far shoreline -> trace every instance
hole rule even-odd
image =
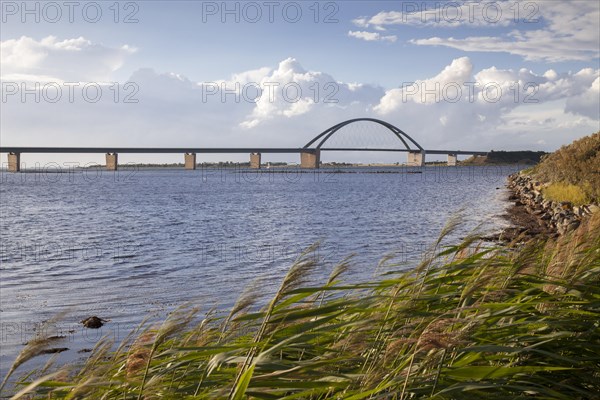
[[[528,168],[535,164],[517,162],[513,163],[468,163],[460,162],[454,166],[449,165],[445,162],[429,162],[422,166],[402,164],[377,163],[361,164],[342,164],[338,163],[332,164],[321,164],[319,168],[313,169],[301,168],[299,164],[291,164],[261,165],[261,168],[250,168],[249,163],[210,163],[198,164],[196,170],[221,169],[235,171],[243,171],[247,173],[285,173],[293,170],[297,173],[400,173],[422,173],[424,168],[448,168],[467,167],[478,168],[517,167]],[[51,163],[47,166],[37,166],[30,168],[23,168],[17,173],[10,172],[5,168],[0,168],[0,173],[7,176],[23,174],[38,174],[43,173],[62,174],[98,170],[109,172],[130,171],[138,171],[142,170],[149,171],[157,170],[172,171],[186,171],[184,164],[157,164],[131,163],[120,164],[117,171],[108,171],[105,164],[97,164],[77,167],[61,168],[57,163]],[[386,170],[376,170],[383,168]]]

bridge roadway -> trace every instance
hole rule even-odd
[[[196,154],[226,154],[243,153],[250,154],[250,167],[258,169],[261,165],[261,153],[268,153],[288,154],[293,153],[300,154],[301,158],[300,168],[319,168],[320,158],[320,153],[324,151],[361,151],[390,152],[408,152],[408,165],[415,166],[424,166],[426,154],[448,154],[448,165],[456,166],[457,155],[486,155],[488,152],[476,151],[450,150],[420,150],[404,148],[305,148],[278,148],[258,147],[236,148],[213,148],[207,147],[197,148],[189,147],[159,148],[137,147],[27,147],[1,146],[0,153],[8,153],[8,171],[13,172],[19,172],[21,168],[20,155],[24,153],[76,153],[80,154],[87,153],[106,153],[106,166],[108,170],[116,170],[118,166],[118,153],[157,154],[176,153],[185,155],[185,169],[196,169]]]
[[[207,154],[214,153],[226,154],[241,153],[296,153],[298,154],[306,152],[313,153],[317,151],[362,151],[405,152],[417,152],[417,150],[385,148],[322,148],[318,149],[312,148],[272,148],[258,147],[236,148],[197,148],[185,147],[171,148],[117,147],[27,147],[1,146],[0,153],[76,153],[80,154],[87,153],[141,153],[148,154],[171,153],[203,153]],[[477,151],[445,150],[423,150],[427,154],[446,154],[469,155],[485,155],[489,152]]]

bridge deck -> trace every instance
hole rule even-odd
[[[318,149],[312,148],[267,148],[259,147],[237,148],[195,148],[189,147],[167,148],[153,148],[111,147],[24,147],[4,146],[0,148],[0,153],[144,153],[149,154],[172,153],[197,153],[201,154],[214,153],[220,154],[237,153],[291,153],[314,152]],[[363,148],[321,148],[320,151],[364,151],[391,152],[402,152],[417,151],[419,150],[399,149]],[[489,152],[477,151],[451,150],[425,150],[425,154],[446,154],[469,155],[485,155]]]

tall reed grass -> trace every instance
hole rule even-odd
[[[202,315],[192,306],[182,306],[160,326],[146,327],[123,342],[115,352],[107,339],[100,342],[83,365],[65,366],[51,373],[28,373],[17,388],[13,398],[94,399],[412,399],[505,399],[510,398],[587,399],[600,397],[600,216],[596,215],[571,234],[560,238],[494,248],[479,247],[474,236],[457,245],[432,252],[410,271],[388,259],[383,260],[385,273],[370,282],[346,284],[343,277],[352,260],[344,260],[321,286],[309,286],[304,283],[317,264],[310,248],[295,261],[272,300],[261,309],[255,304],[260,288],[251,285],[226,317],[210,311]],[[19,366],[28,360],[17,359]]]

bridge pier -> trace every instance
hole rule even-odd
[[[117,171],[118,167],[118,154],[116,153],[106,153],[106,169],[109,171]]]
[[[457,155],[455,154],[448,154],[447,157],[447,165],[450,166],[456,166],[457,164]]]
[[[184,157],[184,161],[185,169],[188,170],[196,170],[197,165],[196,160],[196,153],[185,153]]]
[[[421,167],[425,165],[425,153],[424,151],[420,152],[410,151],[407,154],[407,164],[410,166],[416,166]]]
[[[21,169],[20,157],[20,153],[8,153],[8,172],[19,172]]]
[[[260,169],[261,167],[261,153],[250,153],[250,168],[253,169]]]
[[[320,150],[315,150],[311,152],[300,152],[301,158],[300,168],[311,169],[318,169],[320,162]]]

